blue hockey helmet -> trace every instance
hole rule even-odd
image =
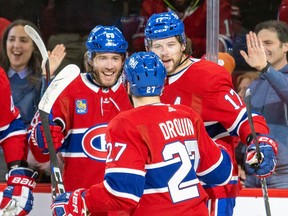
[[[117,27],[113,26],[104,26],[98,25],[91,31],[87,41],[86,44],[89,54],[97,52],[105,52],[122,53],[126,53],[127,47],[128,49],[128,44],[120,30]]]
[[[185,30],[184,25],[180,18],[179,18],[175,12],[170,11],[168,12],[154,14],[148,19],[145,30],[145,34],[146,40],[161,39],[175,36],[179,36],[182,43],[186,43]]]
[[[154,96],[161,95],[164,85],[165,79],[167,74],[166,69],[161,60],[155,53],[151,52],[139,52],[135,53],[126,60],[124,67],[124,72],[126,80],[130,83],[130,92],[135,96]]]

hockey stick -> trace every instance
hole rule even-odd
[[[46,86],[48,86],[50,82],[50,69],[48,53],[44,43],[41,37],[35,29],[29,25],[25,25],[24,28],[25,31],[28,35],[31,38],[38,48],[42,57],[42,69],[45,64],[46,76]],[[52,174],[51,176],[52,192],[52,196],[53,200],[56,196],[56,192],[55,190],[56,188],[56,184],[54,180],[52,180]],[[59,168],[51,168],[52,172],[53,170],[57,171],[55,173],[61,172],[60,171],[58,164],[57,166]],[[50,155],[53,155],[53,153],[51,154],[50,152]],[[48,147],[49,153],[50,151]]]
[[[248,119],[252,133],[253,139],[255,143],[256,151],[258,162],[260,165],[261,158],[262,160],[261,155],[258,141],[254,126],[253,119],[252,120],[251,96],[250,89],[248,88],[245,94],[245,98],[244,99],[246,106]],[[261,182],[262,191],[263,195],[266,213],[267,216],[271,216],[271,213],[269,201],[268,192],[266,180],[265,178],[260,178]]]
[[[45,64],[46,75],[46,79],[47,87],[50,82],[50,68],[49,59],[48,55],[47,50],[43,41],[40,36],[34,28],[29,25],[25,25],[24,28],[25,31],[34,42],[38,48],[41,54],[42,58],[42,68]]]
[[[39,103],[38,107],[41,120],[44,132],[48,146],[48,150],[50,155],[51,177],[52,189],[52,195],[53,201],[57,194],[57,189],[60,194],[65,192],[65,191],[59,166],[50,130],[49,117],[50,112],[54,103],[58,97],[63,91],[80,73],[80,69],[75,64],[70,64],[61,70],[53,80],[48,87],[44,93]]]

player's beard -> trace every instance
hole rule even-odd
[[[174,74],[178,72],[182,69],[181,66],[182,64],[183,66],[183,63],[187,60],[185,54],[184,54],[181,52],[182,53],[179,58],[174,58],[173,65],[169,66],[165,69],[167,69],[167,74],[170,75]]]
[[[99,86],[107,88],[114,86],[114,85],[118,80],[121,75],[121,73],[122,69],[118,71],[113,74],[114,79],[110,81],[104,80],[105,76],[103,73],[102,76],[101,78],[100,73],[101,73],[103,72],[96,71],[98,72],[92,72],[93,81]]]

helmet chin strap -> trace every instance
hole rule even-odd
[[[188,60],[192,54],[191,48],[190,50],[189,48],[189,53],[187,54],[182,53],[185,55],[187,55],[184,60],[177,65],[177,67],[181,66],[185,61],[186,63],[186,60]],[[185,50],[183,52],[187,49],[185,47]]]
[[[190,57],[190,55],[187,55],[185,59],[177,65],[177,67],[181,66],[185,61],[186,63],[186,59],[187,61]],[[185,54],[184,53],[184,55],[185,55]]]

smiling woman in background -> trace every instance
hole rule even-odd
[[[24,30],[24,25],[30,25],[41,35],[39,29],[31,22],[24,20],[14,20],[7,28],[3,34],[2,43],[2,48],[0,57],[1,59],[0,63],[6,72],[8,76],[12,91],[12,93],[15,105],[19,108],[25,125],[28,126],[36,111],[41,97],[46,87],[45,81],[42,75],[41,63],[42,59],[39,51],[31,39]],[[62,45],[57,45],[54,49],[49,57],[51,73],[57,68],[65,56],[65,47]]]
[[[11,22],[3,33],[2,41],[1,42],[0,65],[4,68],[10,83],[13,98],[15,106],[20,110],[23,122],[27,129],[38,107],[38,104],[47,86],[45,78],[42,75],[42,71],[41,66],[42,58],[37,47],[24,30],[24,25],[29,25],[32,27],[41,35],[40,31],[34,24],[29,21],[20,19]],[[52,75],[62,61],[66,54],[65,48],[61,43],[54,48],[52,52],[48,52],[50,65],[50,71]],[[28,161],[30,167],[39,171],[39,181],[47,181],[43,179],[46,175],[49,182],[49,174],[49,164],[41,163],[36,162],[33,156],[29,152],[27,161]],[[43,170],[44,177],[41,174],[41,170]]]

